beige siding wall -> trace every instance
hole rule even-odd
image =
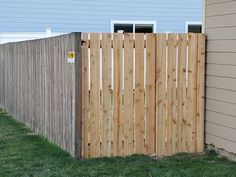
[[[208,41],[207,44],[207,55],[206,88],[206,143],[215,145],[216,147],[225,149],[227,151],[236,153],[236,19],[236,0],[205,0],[205,29]]]

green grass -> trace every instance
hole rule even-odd
[[[74,159],[65,152],[56,146],[49,143],[44,139],[31,133],[25,126],[14,121],[11,116],[8,115],[0,110],[0,177],[45,177],[49,176],[62,177],[105,176],[136,176],[143,177],[141,176],[174,177],[231,177],[236,176],[236,164],[218,156],[214,151],[209,151],[201,155],[196,155],[180,154],[170,157],[157,160],[146,156],[133,156],[125,158],[107,158],[84,160]]]

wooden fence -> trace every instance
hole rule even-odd
[[[162,155],[171,155],[180,152],[202,152],[204,147],[204,100],[205,56],[205,35],[203,34],[135,34],[116,34],[106,33],[102,34],[94,33],[89,34],[83,33],[82,60],[82,157],[89,157],[116,156],[122,156],[134,154]]]
[[[67,59],[68,51],[74,51],[77,58],[79,57],[81,48],[80,45],[80,33],[74,33],[56,37],[44,39],[5,44],[0,46],[0,106],[5,109],[18,120],[24,123],[34,131],[44,136],[49,140],[69,152],[74,156],[77,151],[79,152],[79,143],[77,143],[79,133],[74,133],[79,131],[76,116],[81,109],[76,107],[77,101],[81,100],[75,95],[77,90],[81,90],[74,80],[78,80],[79,70],[75,70],[79,67],[79,61],[75,64],[68,64]]]
[[[201,34],[117,34],[106,33],[102,34],[94,33],[89,34],[85,33],[72,33],[52,38],[12,43],[0,45],[0,106],[4,108],[18,120],[24,123],[32,129],[75,156],[89,157],[122,156],[133,154],[161,155],[170,155],[180,152],[203,152],[204,140],[204,87],[205,65],[205,35]],[[75,59],[75,63],[68,63],[71,54]]]

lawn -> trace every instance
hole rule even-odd
[[[125,158],[106,158],[85,160],[73,159],[70,155],[41,137],[34,135],[23,125],[14,121],[12,117],[0,111],[0,177],[46,177],[50,176],[61,177],[106,176],[137,176],[141,177],[144,176],[150,177],[152,176],[163,177],[231,177],[236,176],[236,164],[218,156],[214,151],[208,151],[203,154],[199,155],[180,154],[170,157],[160,159],[156,159],[145,156],[133,156]]]

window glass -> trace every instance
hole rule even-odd
[[[133,24],[114,24],[114,32],[123,31],[125,33],[133,33]]]
[[[153,25],[135,25],[135,33],[152,33],[153,31]]]
[[[191,33],[202,33],[202,25],[188,25],[188,32]]]
[[[115,22],[114,27],[114,32],[129,33],[153,33],[154,31],[154,25],[152,24],[141,24],[129,23],[125,24],[127,23],[121,24],[123,23],[118,23],[116,24]]]

